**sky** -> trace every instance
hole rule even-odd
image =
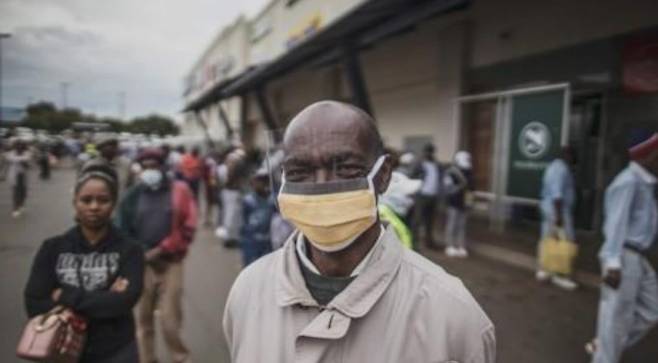
[[[223,26],[230,24],[241,14],[253,16],[266,4],[268,0],[120,0],[104,1],[82,0],[0,0],[0,32],[10,32],[12,37],[2,40],[2,106],[24,107],[31,102],[43,100],[52,101],[60,108],[63,103],[97,115],[129,118],[154,113],[163,114],[180,119],[178,112],[183,106],[182,100],[183,78]]]

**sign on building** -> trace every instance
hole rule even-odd
[[[461,128],[460,132],[465,139],[461,143],[474,155],[474,177],[480,181],[478,191],[499,201],[508,201],[522,203],[536,204],[540,197],[543,174],[549,163],[559,155],[560,149],[567,139],[567,119],[570,95],[568,83],[519,89],[515,89],[461,97],[457,99],[458,110],[456,114]],[[478,109],[488,110],[483,118],[479,117]],[[473,127],[489,130],[483,133],[473,132]]]
[[[511,122],[509,142],[509,156],[506,195],[513,197],[535,199],[539,198],[543,172],[551,161],[559,154],[563,124],[564,90],[513,96],[511,100]]]

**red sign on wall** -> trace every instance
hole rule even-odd
[[[658,92],[658,35],[651,37],[638,37],[627,42],[624,47],[622,61],[622,83],[624,91],[635,93],[649,93]]]

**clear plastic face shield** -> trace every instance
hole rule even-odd
[[[375,145],[369,145],[358,132],[345,131],[340,133],[324,132],[323,128],[298,128],[290,131],[285,146],[282,142],[284,134],[270,133],[265,161],[281,215],[303,233],[306,238],[317,248],[329,252],[341,250],[350,244],[377,220],[377,201],[375,179],[386,159],[386,155],[376,156]]]

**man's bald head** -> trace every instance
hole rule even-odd
[[[384,152],[383,142],[373,118],[364,111],[350,104],[334,101],[322,101],[311,104],[294,117],[287,128],[284,137],[284,149],[288,149],[299,141],[300,137],[307,139],[317,140],[322,139],[340,143],[345,142],[344,137],[356,137],[361,145],[368,148],[369,157],[373,160]]]

